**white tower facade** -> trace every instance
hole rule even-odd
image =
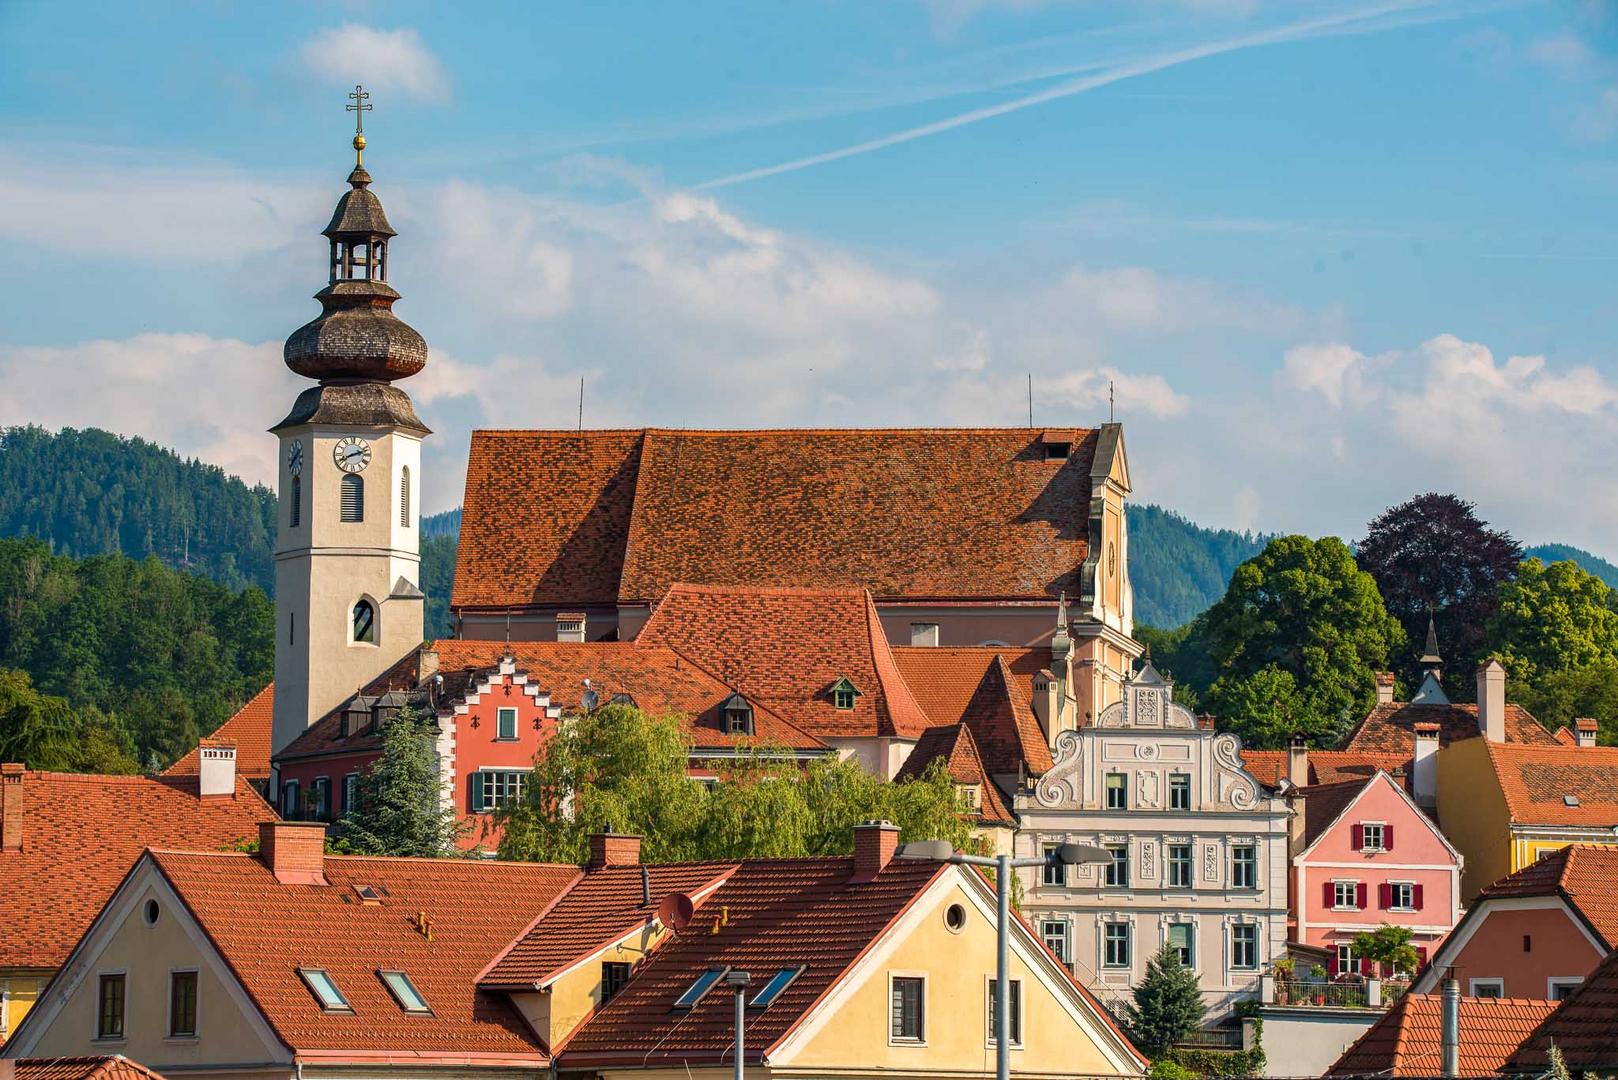
[[[323,313],[288,338],[284,360],[293,371],[319,382],[301,393],[288,416],[271,430],[279,438],[279,517],[275,559],[277,616],[272,750],[278,752],[310,725],[397,662],[424,639],[424,598],[420,589],[419,520],[422,439],[431,432],[418,419],[407,395],[391,383],[422,370],[428,357],[424,339],[390,311],[399,294],[386,283],[388,245],[394,234],[370,185],[370,177],[358,161],[325,234],[330,244],[330,281],[319,294]]]

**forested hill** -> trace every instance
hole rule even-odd
[[[1567,560],[1575,562],[1588,572],[1601,580],[1611,588],[1618,589],[1618,567],[1609,561],[1582,549],[1563,544],[1552,543],[1533,546],[1525,548],[1524,558],[1539,558],[1547,564]]]
[[[1269,536],[1200,527],[1176,513],[1154,505],[1127,505],[1126,509],[1130,578],[1134,594],[1134,615],[1137,622],[1163,629],[1184,625],[1223,596],[1235,567],[1262,550]]]

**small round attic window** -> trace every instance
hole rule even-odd
[[[149,926],[154,925],[158,920],[160,913],[160,907],[158,903],[155,899],[148,899],[143,906],[143,915],[145,923]]]
[[[947,929],[953,933],[960,933],[965,927],[967,918],[966,909],[959,903],[949,905],[944,914],[944,919]]]

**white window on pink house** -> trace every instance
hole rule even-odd
[[[1359,972],[1361,963],[1360,959],[1354,956],[1351,944],[1341,943],[1336,946],[1336,974],[1355,974]]]
[[[1401,911],[1420,911],[1423,906],[1423,889],[1420,884],[1409,882],[1387,882],[1380,886],[1380,905],[1384,910]]]
[[[1337,880],[1325,883],[1325,900],[1327,905],[1335,909],[1355,910],[1364,908],[1366,888],[1363,883],[1351,880]]]
[[[1385,823],[1373,822],[1363,822],[1353,826],[1353,845],[1356,850],[1367,853],[1376,853],[1392,851],[1392,826]]]

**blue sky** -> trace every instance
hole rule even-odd
[[[1214,525],[1355,535],[1381,507],[1425,489],[1456,490],[1527,541],[1560,540],[1618,555],[1618,472],[1608,465],[1618,431],[1618,214],[1618,8],[1597,3],[956,0],[872,3],[498,5],[53,4],[0,1],[0,423],[96,424],[170,444],[256,480],[273,466],[269,427],[297,387],[279,363],[279,341],[312,314],[325,263],[321,229],[350,161],[344,91],[360,80],[373,92],[367,163],[400,236],[390,255],[399,308],[435,350],[428,372],[405,384],[432,427],[428,506],[456,505],[471,427],[572,425],[583,379],[587,424],[708,426],[1026,424],[1031,374],[1038,425],[1105,420],[1110,383],[1129,439],[1138,495]]]

